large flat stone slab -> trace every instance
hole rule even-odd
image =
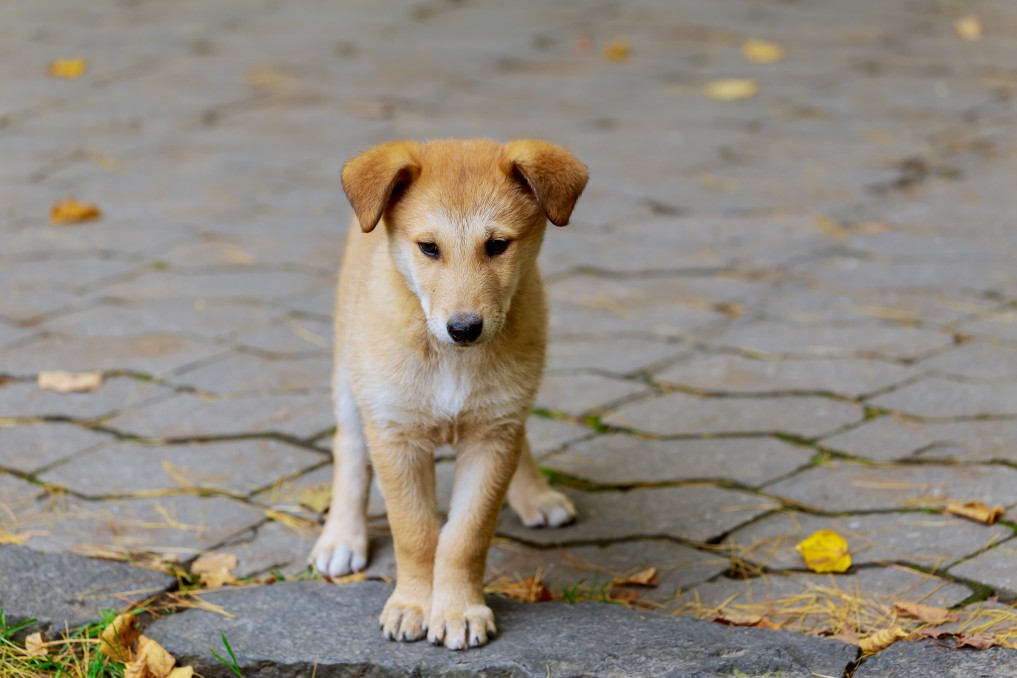
[[[120,610],[130,602],[152,596],[175,584],[175,578],[166,574],[132,566],[122,562],[92,558],[66,553],[55,554],[38,552],[24,546],[0,546],[0,604],[10,625],[34,618],[37,622],[21,633],[26,634],[36,630],[55,633],[98,620],[102,609]]]
[[[1011,540],[988,550],[951,568],[950,573],[954,575],[982,583],[993,588],[997,596],[1010,602],[1017,601],[1017,569],[1014,564],[1017,560],[1017,544]]]
[[[158,621],[145,632],[177,658],[209,678],[229,677],[229,670],[211,656],[208,647],[221,647],[218,628],[226,634],[246,678],[294,678],[307,675],[392,677],[410,675],[445,676],[477,675],[532,678],[594,676],[784,676],[805,678],[817,674],[840,676],[855,656],[855,648],[836,641],[780,632],[726,627],[692,619],[650,614],[601,603],[524,605],[492,599],[500,635],[486,647],[455,654],[424,642],[409,644],[386,641],[379,632],[376,619],[392,586],[372,581],[343,587],[317,582],[289,582],[268,586],[210,592],[202,597],[233,615],[234,619],[193,609]]]
[[[933,419],[941,418],[995,416],[1017,417],[1017,383],[975,383],[959,382],[936,377],[920,381],[874,399],[871,404],[919,417]]]
[[[927,678],[931,675],[947,678],[1017,678],[1017,650],[995,647],[983,651],[963,650],[954,649],[941,642],[927,640],[918,642],[899,642],[864,661],[854,673],[854,678]]]
[[[887,416],[869,421],[860,426],[822,440],[822,445],[836,451],[877,461],[893,461],[907,458],[967,461],[985,461],[996,460],[1017,461],[1017,447],[1012,442],[1017,439],[1017,420],[1011,419],[959,421],[955,422],[918,422]]]

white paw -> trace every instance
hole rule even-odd
[[[458,610],[454,609],[435,610],[431,614],[428,629],[428,640],[435,645],[443,645],[450,650],[461,650],[478,647],[486,644],[496,633],[493,611],[484,604],[474,604]]]
[[[533,528],[548,527],[560,527],[574,522],[577,512],[574,504],[565,494],[552,489],[548,488],[511,504],[512,508],[525,526]]]
[[[368,561],[368,549],[366,536],[351,538],[341,534],[334,534],[326,527],[313,548],[309,560],[320,574],[333,578],[341,577],[356,572],[364,570]]]
[[[423,599],[418,599],[394,592],[387,601],[379,620],[383,634],[387,639],[405,642],[411,642],[421,639],[427,633],[426,614],[427,601]]]

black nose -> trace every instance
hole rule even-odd
[[[483,321],[481,317],[475,314],[456,314],[449,319],[447,326],[447,330],[450,336],[456,343],[465,344],[472,343],[481,335],[483,328]]]

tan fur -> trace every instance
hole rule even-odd
[[[546,301],[536,260],[548,220],[564,226],[586,183],[586,168],[564,149],[542,141],[443,140],[426,143],[394,142],[372,148],[346,164],[342,182],[356,215],[348,236],[336,299],[334,389],[338,426],[334,447],[335,473],[331,510],[310,559],[321,572],[335,577],[364,568],[368,556],[365,517],[371,466],[378,475],[397,552],[397,585],[379,620],[387,638],[412,641],[424,637],[452,649],[483,645],[495,631],[493,614],[483,601],[482,583],[488,549],[505,496],[525,524],[556,526],[573,520],[576,510],[565,496],[549,487],[536,465],[526,441],[525,426],[543,371],[546,340]],[[442,528],[436,508],[434,450],[449,442],[457,451],[455,484],[447,523]],[[445,328],[451,315],[471,312],[483,318],[483,331],[475,344],[455,345]],[[484,246],[489,239],[511,241],[506,252],[489,257]],[[441,251],[437,260],[426,256],[417,247],[420,241],[433,242]]]

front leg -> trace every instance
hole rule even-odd
[[[435,487],[434,452],[438,444],[425,437],[396,433],[368,425],[367,431],[373,465],[384,497],[396,555],[396,587],[386,604],[380,618],[383,634],[390,640],[410,641],[419,640],[427,631],[427,623],[431,602],[434,561],[439,532]]]
[[[428,637],[432,643],[456,650],[484,645],[496,631],[493,614],[484,601],[483,582],[487,555],[508,485],[518,462],[524,434],[522,424],[489,427],[469,432],[461,438],[457,446],[456,470],[448,520],[441,532],[435,560],[434,583]]]

